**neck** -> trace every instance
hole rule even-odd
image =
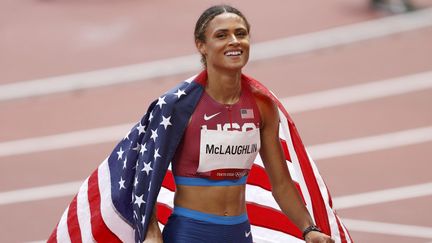
[[[207,80],[206,91],[212,98],[220,103],[225,104],[232,104],[236,103],[239,99],[241,92],[241,71],[231,72],[230,73],[226,72],[219,72],[213,69],[207,69],[207,73],[208,75]]]

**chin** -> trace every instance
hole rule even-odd
[[[240,60],[239,61],[233,62],[232,61],[228,62],[222,62],[210,64],[209,67],[212,67],[219,70],[223,70],[231,72],[241,71],[244,66],[246,66],[247,62],[248,61]]]
[[[243,67],[246,65],[227,65],[229,66],[225,66],[221,69],[231,73],[232,72],[241,72]]]
[[[227,63],[223,66],[225,67],[223,68],[234,71],[237,70],[241,71],[241,70],[245,65],[246,67],[247,62],[243,61],[239,62],[233,63]]]

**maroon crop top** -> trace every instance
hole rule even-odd
[[[260,143],[259,139],[260,115],[255,99],[251,91],[243,85],[241,94],[237,103],[230,105],[221,104],[216,101],[205,92],[203,92],[202,96],[194,112],[191,117],[190,123],[186,129],[181,142],[174,156],[172,163],[172,168],[177,184],[196,185],[200,185],[203,183],[190,183],[184,181],[194,178],[201,178],[213,180],[238,180],[243,178],[244,183],[252,164],[243,160],[254,160],[259,149]],[[222,165],[211,164],[213,161],[211,156],[217,156],[213,158],[225,158]],[[243,135],[250,132],[258,133],[257,136],[244,138]],[[202,167],[205,162],[205,167],[214,169],[198,172],[198,167]],[[203,134],[202,128],[210,130],[211,134]],[[224,145],[224,140],[235,140],[230,143]],[[209,153],[209,158],[204,159],[203,153]],[[237,136],[239,134],[241,142],[238,142]],[[207,141],[205,145],[201,144],[205,140]],[[201,151],[201,163],[200,160],[200,149]],[[218,131],[224,133],[219,135]],[[219,156],[230,156],[228,157],[217,157]],[[237,158],[244,161],[237,161]],[[215,144],[211,144],[214,139]],[[218,139],[223,141],[216,142]]]

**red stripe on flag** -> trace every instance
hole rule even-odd
[[[50,236],[47,241],[47,243],[57,243],[57,232],[58,224],[57,224]]]
[[[167,223],[168,219],[172,212],[172,208],[168,206],[169,205],[163,203],[157,202],[157,217],[158,221],[165,225]]]
[[[337,223],[340,236],[341,240],[341,243],[347,243],[346,236],[343,229],[340,221],[338,217],[336,215],[336,219]]]
[[[247,202],[247,210],[249,219],[251,224],[283,232],[294,236],[302,240],[302,232],[290,221],[286,215],[279,211],[269,207],[264,206],[250,202]]]
[[[344,228],[346,229],[345,225],[342,224],[344,223],[342,223],[337,215],[335,215],[336,217],[336,221],[337,219],[338,226],[341,236],[342,239],[341,239],[343,243],[348,241],[347,240],[348,238],[351,242],[355,242],[352,239],[352,238],[348,230],[346,230],[347,235],[346,235],[344,230],[342,229]]]
[[[91,215],[91,224],[93,237],[96,242],[121,242],[117,236],[113,234],[110,230],[106,225],[103,220],[100,209],[100,198],[98,180],[98,169],[89,177],[88,184],[88,196],[89,204]]]
[[[169,190],[174,192],[176,189],[175,183],[174,179],[173,174],[170,170],[167,170],[167,172],[161,185]]]
[[[77,214],[77,196],[75,196],[69,206],[68,214],[67,219],[68,230],[70,238],[72,243],[78,242],[82,242],[80,226],[79,225]]]
[[[329,192],[328,188],[326,184],[327,193],[329,198],[328,202],[330,207],[333,208],[333,204],[331,195],[330,194],[330,190]]]
[[[258,165],[254,164],[252,168],[248,177],[247,184],[258,186],[266,190],[271,191],[271,185],[267,174],[264,168]],[[298,182],[294,181],[293,181],[299,193],[302,198],[305,204],[305,200],[301,190],[301,188]]]
[[[282,139],[281,137],[280,140],[281,146],[285,155],[286,160],[290,162],[292,162],[291,159],[288,148],[286,141],[287,140]]]
[[[267,174],[265,170],[261,166],[254,164],[251,169],[250,173],[248,177],[247,183],[253,185],[258,186],[269,191],[271,191],[271,185]]]
[[[351,242],[354,243],[354,242],[348,230],[345,231],[348,233],[348,236]],[[345,228],[346,230],[346,226],[344,226]]]

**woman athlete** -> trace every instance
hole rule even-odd
[[[145,242],[185,243],[202,242],[253,242],[246,211],[245,194],[245,187],[247,175],[258,152],[262,159],[271,182],[273,196],[284,213],[303,231],[306,242],[334,242],[330,237],[322,233],[314,224],[296,189],[290,176],[278,136],[279,117],[277,107],[270,98],[242,84],[242,68],[248,63],[250,44],[249,23],[241,12],[231,6],[219,5],[210,8],[203,12],[195,26],[195,42],[206,70],[205,90],[191,118],[172,162],[172,167],[177,187],[174,199],[174,210],[161,234],[155,215],[149,225]]]

